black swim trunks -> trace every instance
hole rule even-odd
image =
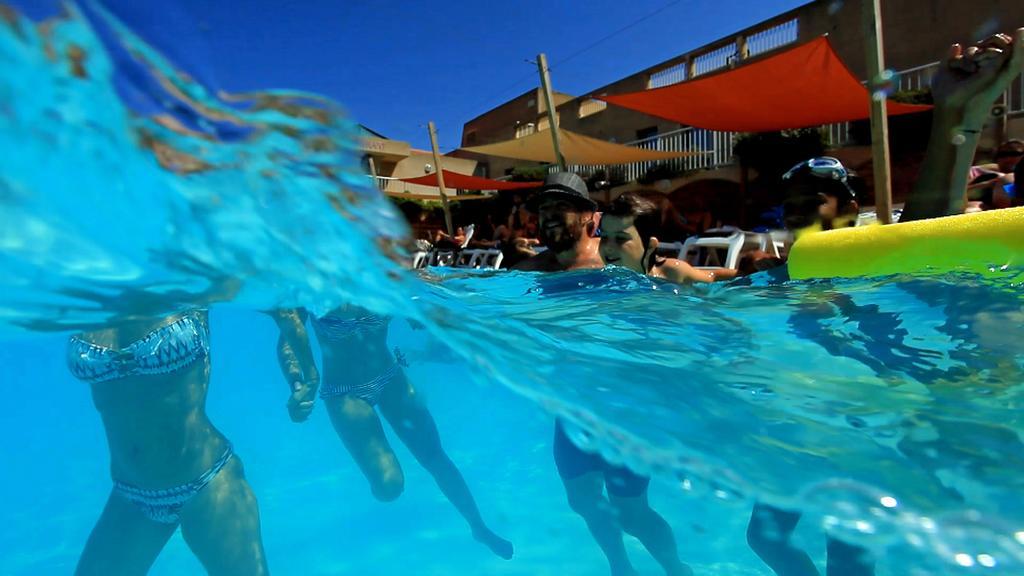
[[[572,443],[566,434],[561,422],[556,420],[553,448],[555,462],[560,476],[567,481],[591,472],[603,472],[607,492],[611,496],[626,498],[641,496],[648,489],[650,478],[638,475],[625,467],[613,465],[597,454],[585,452]]]

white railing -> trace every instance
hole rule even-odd
[[[653,150],[669,152],[687,152],[692,155],[666,160],[641,162],[612,166],[603,166],[569,165],[567,169],[587,177],[601,169],[609,176],[616,172],[627,182],[633,181],[641,177],[650,169],[662,163],[679,172],[715,168],[733,163],[733,149],[735,133],[729,132],[717,132],[689,127],[648,138],[624,144],[646,150]],[[558,170],[552,167],[551,171]]]
[[[376,176],[378,177],[373,177],[375,181],[376,185],[380,190],[384,191],[386,190],[391,179],[384,177]]]
[[[687,80],[688,62],[683,62],[650,74],[648,81],[648,89],[652,89],[666,86],[678,83]]]
[[[929,88],[933,77],[939,66],[939,62],[936,62],[898,72],[895,87],[897,91],[904,91],[921,90]]]
[[[737,48],[735,44],[729,44],[713,51],[702,54],[695,59],[694,64],[694,75],[699,76],[728,66],[737,56]]]
[[[848,144],[850,140],[849,135],[850,124],[847,122],[843,123],[833,124],[822,127],[822,131],[825,141],[826,148],[837,148]]]
[[[1008,113],[1013,114],[1024,114],[1024,74],[1021,74],[1011,87],[1007,94],[1006,101],[1008,108]]]
[[[796,42],[799,36],[799,19],[793,19],[751,35],[747,39],[747,44],[748,56],[753,56],[764,53],[789,44]]]

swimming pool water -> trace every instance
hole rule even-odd
[[[1024,370],[1024,310],[1019,271],[789,283],[765,275],[729,285],[698,289],[659,284],[620,269],[550,275],[434,271],[417,277],[392,259],[403,227],[385,200],[363,185],[353,154],[353,128],[334,104],[309,95],[276,93],[293,111],[223,103],[96,8],[56,24],[46,36],[24,19],[0,32],[0,293],[0,386],[9,401],[0,418],[3,453],[0,574],[69,573],[110,488],[105,440],[86,387],[66,373],[65,334],[123,314],[212,305],[213,369],[207,412],[233,442],[259,500],[270,568],[276,574],[604,574],[607,567],[580,519],[569,510],[549,452],[555,412],[568,420],[584,447],[657,477],[651,497],[675,529],[683,559],[703,574],[766,574],[743,540],[746,521],[755,498],[808,513],[798,534],[816,559],[823,556],[821,527],[882,554],[879,574],[1024,573],[1020,403]],[[449,452],[466,476],[486,518],[517,546],[513,562],[499,561],[478,545],[427,476],[399,446],[408,486],[401,500],[377,504],[320,410],[307,424],[292,425],[283,406],[287,396],[274,353],[275,327],[259,310],[288,304],[322,312],[346,301],[420,322],[424,331],[396,319],[390,339],[410,356],[409,377],[427,398]],[[178,537],[154,566],[154,574],[196,573],[201,569]],[[145,136],[208,164],[207,170],[176,172],[153,159],[168,149],[146,144]],[[89,79],[78,78],[60,55],[73,43],[88,52]],[[641,573],[659,572],[631,538],[630,550]],[[164,111],[192,131],[176,132],[153,117]],[[999,561],[993,569],[977,564],[986,555]]]

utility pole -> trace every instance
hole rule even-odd
[[[429,121],[428,127],[437,178],[437,183],[440,193],[444,213],[447,232],[450,237],[454,235],[452,219],[444,181],[443,168],[437,142],[435,125],[433,121]]]
[[[552,89],[549,74],[546,57],[542,52],[537,58],[537,63],[541,79],[541,84],[546,104],[554,151],[557,163],[561,171],[566,171],[566,165],[565,160],[561,152],[560,135]]]

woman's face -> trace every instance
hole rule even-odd
[[[638,272],[645,272],[643,263],[645,248],[638,232],[634,225],[632,217],[619,217],[608,215],[604,215],[601,220],[601,229],[600,250],[603,260],[607,263],[625,267]]]

